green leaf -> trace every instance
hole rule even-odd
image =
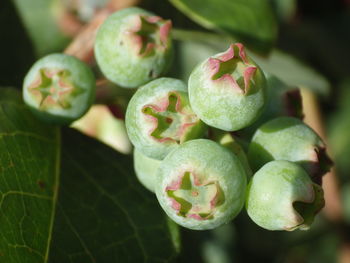
[[[167,262],[176,255],[175,250],[172,244],[166,218],[160,208],[154,195],[146,190],[136,181],[130,157],[118,153],[110,148],[71,129],[67,129],[63,131],[62,141],[63,145],[62,152],[62,168],[61,183],[58,201],[58,207],[49,262],[55,262],[59,263],[66,262],[83,263],[94,262]]]
[[[102,262],[170,262],[176,255],[175,249],[169,231],[166,217],[160,208],[154,195],[150,193],[139,184],[133,172],[131,157],[120,154],[107,146],[68,128],[62,129],[62,143],[60,130],[37,121],[22,102],[20,94],[10,89],[0,89],[0,258],[0,262],[12,263],[69,262],[75,263]]]
[[[242,42],[254,50],[260,53],[267,53],[272,47],[277,35],[277,24],[269,1],[265,0],[170,0],[171,3],[190,18],[202,26],[208,29],[212,29],[228,33],[238,40]]]
[[[11,89],[2,89],[0,93],[0,227],[0,262],[12,263],[31,262],[44,262],[48,255],[48,247],[52,226],[52,220],[55,209],[55,200],[57,185],[59,162],[59,133],[57,128],[47,126],[42,124],[34,118],[21,101],[20,94]]]

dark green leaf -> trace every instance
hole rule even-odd
[[[0,262],[12,263],[69,262],[85,263],[92,262],[169,262],[176,254],[169,231],[166,218],[160,208],[154,195],[147,191],[136,181],[130,156],[120,154],[108,147],[71,129],[63,129],[61,151],[60,132],[57,128],[43,124],[34,118],[21,100],[20,94],[10,89],[1,89],[0,94],[0,248]]]
[[[160,208],[154,195],[146,190],[138,183],[134,174],[131,160],[129,156],[121,155],[110,148],[73,130],[64,130],[62,138],[62,171],[57,214],[53,235],[53,241],[50,256],[50,262],[72,262],[76,263],[103,262],[166,262],[175,256],[175,252],[168,229],[166,218]]]
[[[170,0],[171,3],[193,20],[206,28],[218,30],[225,32],[231,35],[236,39],[244,43],[252,49],[261,53],[266,53],[271,49],[276,38],[277,32],[277,25],[269,1],[265,0],[181,0]]]
[[[58,184],[59,153],[59,133],[57,129],[42,124],[34,118],[21,101],[20,94],[10,89],[2,89],[0,93],[0,227],[0,262],[12,263],[33,262],[45,262],[48,255],[48,249],[52,227],[52,220],[55,209],[55,195]]]

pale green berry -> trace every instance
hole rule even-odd
[[[189,103],[186,86],[182,81],[170,78],[160,78],[149,83],[137,90],[131,99],[128,105],[125,119],[128,136],[135,147],[141,152],[149,157],[156,159],[162,159],[172,150],[176,148],[185,141],[202,136],[205,130],[205,126],[193,111]]]
[[[68,124],[84,115],[90,107],[94,101],[95,95],[95,78],[90,68],[75,57],[63,54],[52,54],[39,59],[31,68],[24,79],[23,88],[23,97],[24,101],[36,116],[44,121],[59,124]]]
[[[245,200],[246,184],[246,173],[238,157],[230,150],[213,141],[205,139],[197,139],[186,142],[173,151],[164,159],[159,167],[155,186],[156,194],[159,202],[161,206],[170,218],[180,225],[187,228],[198,230],[213,229],[232,220],[241,210]]]
[[[245,170],[248,177],[252,176],[252,171],[249,164],[246,154],[241,146],[236,140],[232,134],[224,132],[225,133],[220,133],[215,136],[215,140],[223,146],[228,148],[229,149],[238,157],[242,164]]]
[[[325,152],[325,145],[319,136],[308,126],[298,119],[290,117],[280,117],[267,122],[260,127],[253,136],[252,141],[249,147],[248,158],[253,170],[256,171],[266,163],[273,160],[286,160],[299,163],[311,176],[316,178],[328,171],[330,166],[330,160]]]
[[[267,86],[267,99],[265,107],[262,114],[260,116],[254,123],[243,130],[241,134],[245,137],[250,139],[258,128],[267,121],[277,117],[286,116],[295,117],[301,119],[303,118],[302,99],[300,89],[286,84],[276,77],[270,74],[266,74]]]
[[[104,75],[111,81],[123,87],[130,88],[138,87],[162,75],[169,67],[172,56],[172,43],[170,35],[171,23],[169,20],[164,20],[150,12],[136,7],[130,7],[116,12],[107,18],[105,22],[99,28],[96,38],[94,50],[96,59],[99,66]]]
[[[210,126],[227,131],[235,131],[246,127],[255,121],[261,113],[265,104],[265,97],[266,81],[262,70],[248,57],[242,44],[237,43],[231,45],[227,51],[213,56],[207,59],[196,67],[191,74],[189,80],[189,94],[191,105],[194,111],[204,122]]]
[[[255,223],[264,228],[270,230],[284,230],[291,231],[297,229],[305,230],[309,228],[313,221],[315,216],[324,206],[323,189],[317,184],[313,183],[308,175],[303,168],[296,164],[288,161],[283,161],[273,161],[266,164],[253,176],[248,186],[247,195],[246,208],[249,216]]]
[[[152,192],[154,192],[154,186],[156,178],[157,171],[159,166],[161,162],[160,160],[153,159],[146,156],[141,153],[136,149],[134,149],[134,169],[137,177],[141,184],[146,187],[146,188]]]

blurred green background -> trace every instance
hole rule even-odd
[[[350,102],[350,0],[321,0],[317,1],[275,0],[144,0],[139,1],[139,5],[173,21],[176,53],[172,69],[168,75],[186,80],[192,69],[198,62],[215,53],[225,50],[231,41],[240,41],[248,47],[252,56],[267,73],[274,75],[289,87],[303,87],[311,90],[318,96],[325,125],[328,147],[332,153],[338,178],[344,219],[334,221],[321,214],[309,231],[283,232],[271,232],[261,229],[250,220],[244,212],[231,224],[212,231],[197,232],[182,229],[182,241],[179,262],[208,262],[212,263],[229,262],[350,262],[343,255],[345,246],[350,244]],[[62,52],[79,31],[109,1],[105,0],[2,0],[0,7],[0,31],[1,35],[0,86],[13,86],[20,89],[24,75],[35,60],[43,55],[54,52]],[[130,145],[126,138],[123,122],[108,115],[99,129],[108,129],[94,134],[124,153],[130,152]],[[111,87],[116,90],[114,101],[124,107],[130,94],[126,94],[117,87]],[[100,74],[96,66],[92,64],[97,75]],[[84,131],[84,124],[77,124]]]

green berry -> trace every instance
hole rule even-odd
[[[262,113],[256,121],[251,125],[242,131],[243,136],[250,139],[258,128],[267,121],[277,117],[286,116],[295,117],[301,119],[303,118],[302,99],[300,91],[298,88],[288,85],[273,75],[269,74],[266,74],[267,86],[267,98],[265,107]]]
[[[154,192],[154,186],[156,178],[157,171],[159,166],[161,162],[160,160],[153,159],[146,156],[139,152],[138,150],[134,149],[134,169],[137,177],[141,184],[145,186],[146,188],[152,192]]]
[[[204,125],[192,110],[189,103],[185,84],[180,80],[169,78],[160,78],[149,83],[137,90],[128,105],[126,115],[126,126],[129,137],[134,146],[141,152],[149,157],[156,159],[162,159],[172,150],[176,148],[185,141],[195,138],[201,137],[205,129]]]
[[[237,156],[231,151],[215,142],[205,139],[197,139],[186,142],[170,153],[162,162],[158,170],[155,187],[157,197],[161,206],[170,218],[180,225],[191,229],[198,230],[213,229],[232,220],[240,211],[244,203],[246,188],[246,178],[247,176],[243,167]]]
[[[95,55],[98,65],[105,76],[111,81],[123,87],[130,88],[138,87],[162,75],[169,67],[172,56],[172,43],[170,35],[171,25],[171,21],[163,19],[145,10],[136,7],[132,7],[118,11],[107,18],[98,31],[95,43]]]
[[[68,124],[84,115],[93,103],[95,96],[95,78],[90,68],[85,64],[76,58],[65,54],[51,54],[37,61],[31,68],[24,79],[23,90],[23,97],[25,102],[36,116],[43,120],[51,123],[64,124]]]
[[[235,131],[243,128],[251,124],[258,118],[262,111],[265,104],[265,97],[266,81],[262,71],[247,55],[242,44],[232,44],[226,52],[220,53],[209,58],[197,66],[191,74],[189,80],[189,95],[191,104],[195,113],[207,124],[213,127],[227,131]]]
[[[249,177],[253,174],[252,173],[246,154],[241,146],[235,139],[233,135],[229,133],[224,133],[217,136],[216,141],[217,141],[223,146],[229,149],[230,150],[238,157],[242,164],[245,170],[248,177]]]
[[[325,152],[325,145],[319,136],[308,126],[298,119],[290,117],[281,117],[272,120],[264,124],[257,130],[252,139],[248,152],[248,158],[253,170],[256,171],[266,163],[275,160],[286,160],[299,163],[311,176],[317,177],[322,175],[329,170],[330,165],[330,161]]]
[[[284,230],[291,231],[297,229],[305,230],[309,228],[314,219],[315,215],[324,207],[324,203],[323,190],[319,185],[312,182],[305,170],[295,163],[279,160],[281,161],[273,161],[266,164],[253,176],[248,186],[246,206],[248,214],[255,223],[264,228],[270,230]]]

